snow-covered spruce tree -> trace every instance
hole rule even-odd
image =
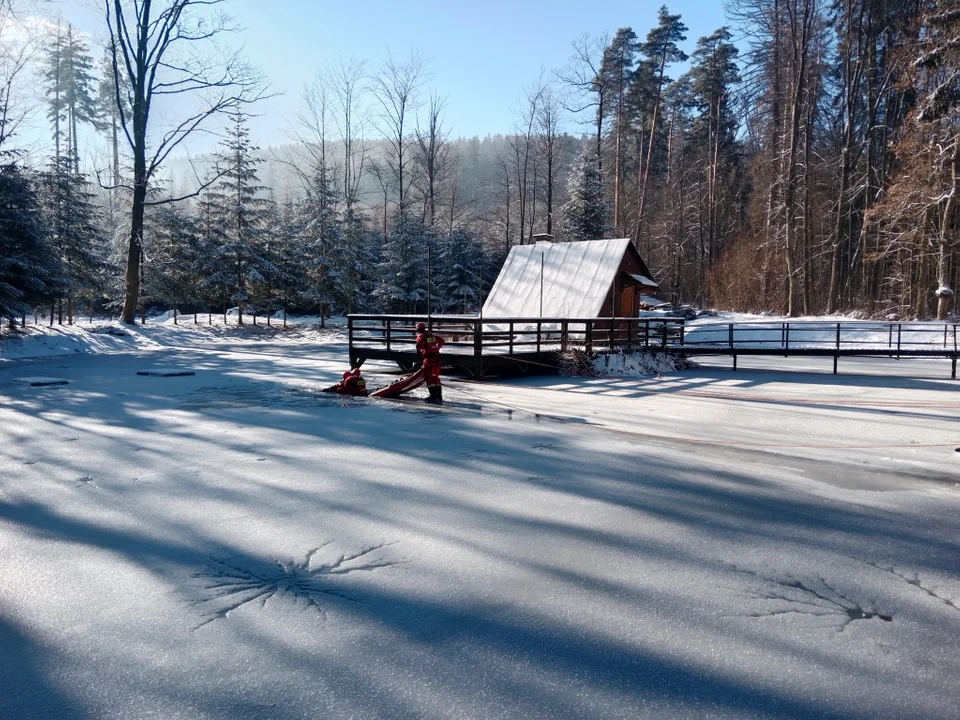
[[[352,206],[345,212],[342,222],[342,242],[331,269],[335,296],[340,307],[347,313],[364,311],[372,309],[371,297],[374,273],[379,264],[378,251],[382,240],[377,232],[365,228],[364,217],[356,206]]]
[[[303,255],[306,284],[301,295],[310,307],[322,312],[333,303],[336,293],[333,275],[341,245],[343,241],[339,216],[339,199],[335,184],[324,157],[319,157],[306,190],[306,196],[297,208],[297,220],[299,240]]]
[[[301,217],[295,204],[289,202],[282,206],[276,204],[276,229],[270,242],[270,256],[276,270],[272,287],[273,294],[269,302],[273,310],[280,309],[285,311],[291,307],[306,308],[308,304],[304,295],[309,286],[307,274],[307,263],[301,243]]]
[[[12,327],[16,317],[25,315],[32,306],[60,294],[65,283],[58,258],[48,243],[48,237],[42,218],[36,193],[22,170],[8,155],[0,166],[0,316],[9,318]]]
[[[481,289],[480,285],[485,261],[482,243],[478,237],[464,228],[455,228],[441,246],[439,267],[434,273],[434,284],[437,289],[436,307],[445,312],[458,312],[465,313],[480,307]]]
[[[227,138],[222,143],[223,150],[215,156],[221,177],[206,195],[204,213],[208,215],[206,227],[208,239],[213,243],[213,268],[206,282],[222,287],[229,292],[229,301],[238,308],[238,322],[243,325],[243,315],[251,299],[252,284],[267,283],[277,270],[267,256],[268,226],[271,201],[263,196],[266,188],[260,185],[257,168],[261,161],[255,154],[257,149],[250,143],[245,114],[238,110],[233,113]]]
[[[250,295],[254,306],[267,316],[267,324],[270,325],[270,316],[283,305],[282,294],[286,289],[288,278],[284,277],[284,263],[291,258],[287,252],[289,243],[285,242],[280,211],[271,192],[263,209],[265,219],[260,240],[260,263],[251,271]]]
[[[426,310],[428,270],[427,265],[427,252],[434,240],[432,230],[427,227],[419,217],[401,210],[395,217],[394,222],[382,246],[375,294],[382,310],[389,312],[415,312],[419,309]]]
[[[604,197],[603,177],[598,168],[597,161],[592,148],[584,150],[571,173],[568,186],[570,200],[563,206],[563,231],[566,238],[572,241],[592,240],[605,238],[610,230],[608,204]]]
[[[84,175],[75,172],[75,163],[72,150],[51,159],[46,170],[38,174],[38,192],[41,210],[53,249],[62,266],[66,281],[62,288],[62,294],[56,299],[61,301],[58,312],[59,322],[63,322],[63,299],[67,299],[67,319],[72,324],[75,303],[79,298],[91,303],[103,294],[107,263],[107,244],[100,227],[99,209],[95,204],[88,180]],[[53,307],[51,307],[51,324],[53,320]]]
[[[147,256],[144,261],[144,279],[142,291],[142,299],[159,307],[168,306],[176,311],[184,306],[189,306],[195,309],[203,304],[205,291],[203,268],[206,254],[199,219],[176,203],[167,203],[150,208],[145,222],[145,240],[147,244]]]

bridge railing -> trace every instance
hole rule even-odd
[[[415,353],[416,323],[428,322],[432,330],[445,338],[444,352],[475,355],[528,353],[581,348],[590,351],[621,349],[625,350],[659,348],[666,349],[683,345],[684,320],[680,318],[659,317],[653,318],[482,318],[478,316],[445,315],[426,317],[415,315],[356,315],[347,316],[351,359],[357,350],[379,350],[392,353]]]
[[[797,321],[761,322],[706,323],[686,327],[683,345],[685,350],[708,349],[784,351],[785,355],[792,351],[815,350],[848,354],[868,354],[873,351],[889,355],[907,355],[928,354],[944,355],[957,354],[958,347],[958,323],[859,322]]]

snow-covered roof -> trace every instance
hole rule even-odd
[[[599,317],[619,267],[630,242],[629,238],[562,243],[540,243],[513,247],[483,307],[483,317],[590,317]],[[541,309],[541,264],[543,269],[542,276],[542,314]]]
[[[629,276],[645,287],[657,288],[660,286],[653,280],[643,275],[631,273],[628,273]]]

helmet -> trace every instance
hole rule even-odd
[[[427,324],[421,321],[417,323],[416,328],[417,332],[423,331],[427,329]]]
[[[352,371],[349,370],[344,372],[342,376],[343,380],[345,380],[351,377],[352,377]]]
[[[351,371],[351,375],[355,377],[360,377],[361,375],[361,370],[358,366]]]

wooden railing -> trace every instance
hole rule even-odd
[[[449,315],[426,317],[414,315],[352,315],[348,317],[350,363],[356,365],[368,358],[387,359],[412,365],[417,359],[415,324],[424,320],[445,339],[444,355],[470,369],[469,357],[479,362],[470,371],[484,371],[483,358],[506,358],[579,349],[589,352],[647,350],[663,350],[690,355],[731,354],[735,370],[738,355],[813,355],[833,357],[835,374],[838,358],[846,356],[911,356],[944,357],[952,360],[952,377],[956,377],[960,324],[954,323],[782,321],[768,322],[701,323],[687,327],[683,318],[667,317],[617,318],[492,318]]]
[[[809,350],[866,355],[876,351],[886,355],[905,355],[932,354],[940,356],[958,353],[958,323],[850,322],[803,321],[791,322],[772,322],[704,323],[688,328],[684,342],[685,350],[722,348],[728,351],[735,350],[746,353],[751,350],[783,351],[785,355],[795,351]]]
[[[476,316],[443,315],[429,318],[430,328],[445,338],[444,353],[470,354],[474,356],[541,352],[581,348],[589,352],[616,349],[635,350],[654,348],[666,349],[683,344],[684,320],[680,318],[483,318]],[[392,353],[415,352],[416,324],[429,319],[414,315],[349,315],[348,324],[351,359],[359,349],[376,349]]]

